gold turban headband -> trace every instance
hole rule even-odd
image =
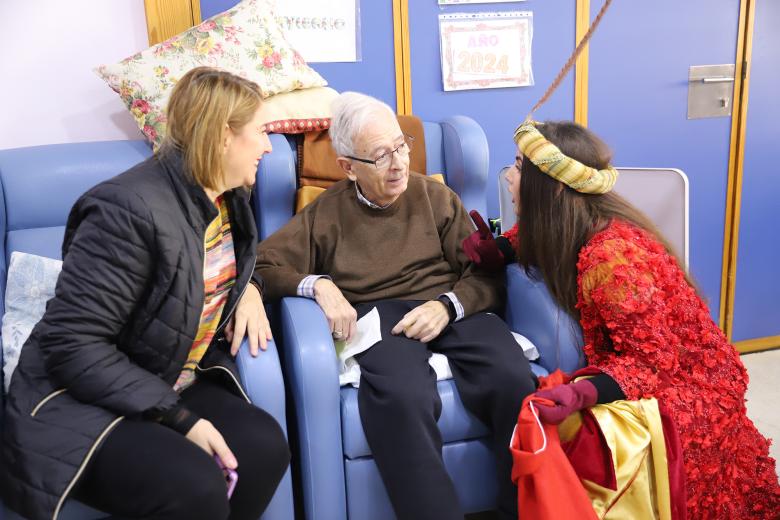
[[[563,154],[558,147],[546,139],[536,127],[538,123],[527,119],[515,131],[514,138],[522,154],[547,175],[567,185],[578,192],[592,194],[603,194],[609,192],[617,181],[618,171],[611,165],[602,170],[597,170]]]

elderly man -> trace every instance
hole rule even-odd
[[[528,364],[503,321],[489,311],[500,308],[503,280],[476,269],[459,247],[474,228],[458,197],[447,186],[409,170],[410,139],[403,134],[392,110],[379,100],[357,93],[344,93],[335,101],[330,133],[338,164],[348,178],[336,183],[258,247],[257,271],[263,276],[267,298],[298,295],[315,299],[326,314],[334,339],[349,338],[355,333],[356,320],[376,306],[380,316],[382,340],[356,358],[361,367],[358,403],[364,431],[397,516],[402,519],[463,519],[463,512],[442,460],[442,438],[436,422],[441,410],[435,375],[427,362],[433,351],[447,356],[461,399],[468,410],[492,428],[499,474],[501,512],[516,519],[516,491],[510,480],[511,458],[507,448],[523,397],[535,390],[535,381]]]

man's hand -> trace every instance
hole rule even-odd
[[[258,356],[258,344],[264,352],[267,348],[267,342],[273,339],[271,329],[259,291],[251,282],[247,287],[238,303],[234,314],[230,319],[225,329],[225,337],[231,344],[230,352],[233,356],[237,355],[239,349],[245,335],[248,336],[250,352],[252,356]]]
[[[357,312],[344,297],[339,288],[330,280],[326,278],[319,278],[314,285],[314,289],[315,299],[325,313],[332,335],[335,340],[347,340],[351,339],[356,331]]]
[[[449,323],[449,313],[445,304],[437,300],[431,300],[417,307],[406,314],[390,332],[397,335],[403,333],[406,337],[427,343],[435,339]]]
[[[196,444],[210,455],[217,454],[227,468],[235,470],[238,465],[236,458],[228,447],[223,437],[210,421],[203,419],[199,419],[187,433],[186,438]]]

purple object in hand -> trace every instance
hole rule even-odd
[[[227,497],[230,498],[231,497],[235,487],[238,479],[238,475],[236,471],[232,469],[226,467],[218,455],[214,454],[214,458],[221,470],[222,470],[225,477],[227,488]]]
[[[539,391],[534,394],[538,397],[555,402],[555,406],[548,406],[540,403],[536,403],[540,421],[549,424],[559,424],[571,414],[575,412],[596,405],[598,394],[596,387],[586,379],[573,383],[560,385],[553,388]]]

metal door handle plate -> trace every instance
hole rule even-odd
[[[704,83],[715,83],[734,82],[734,78],[732,77],[708,77],[700,79]]]

